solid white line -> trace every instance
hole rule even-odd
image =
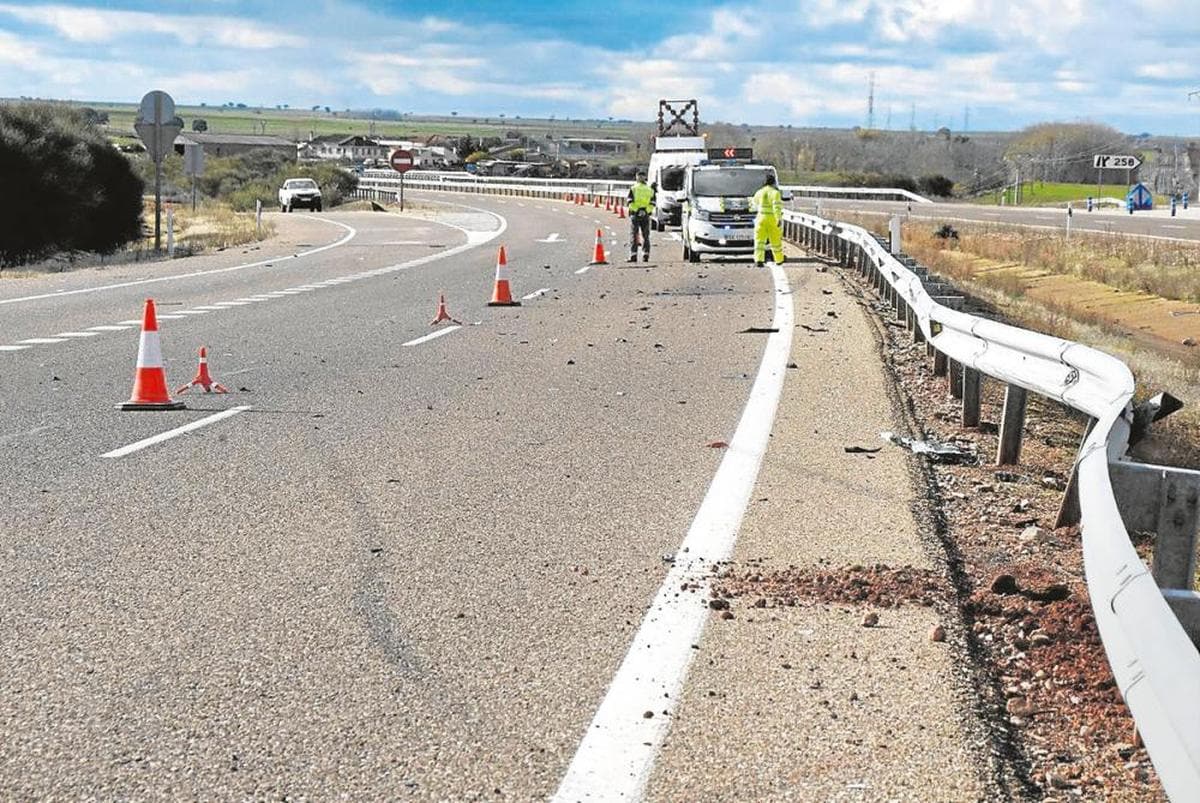
[[[592,266],[589,265],[575,271],[575,274],[580,275],[590,270]]]
[[[52,344],[65,342],[65,338],[56,338],[43,337],[39,338],[31,338],[19,341],[20,344]]]
[[[521,300],[529,300],[533,299],[550,292],[550,288],[543,288],[523,296]]]
[[[101,455],[102,458],[119,458],[200,428],[251,409],[250,405],[245,405],[229,409],[166,432],[145,439]]]
[[[28,345],[0,345],[0,352],[11,352],[23,350],[30,348]]]
[[[408,347],[421,344],[451,333],[461,328],[459,325],[452,325],[448,327],[422,337],[403,343],[402,346]]]
[[[704,626],[711,613],[707,607],[708,583],[715,565],[729,557],[753,489],[769,439],[783,385],[792,337],[793,307],[786,277],[781,267],[773,266],[775,311],[773,325],[778,331],[769,335],[757,376],[735,433],[684,540],[676,554],[676,563],[666,576],[555,795],[554,801],[640,800],[678,700]],[[695,593],[680,593],[685,584],[695,584]]]
[[[310,256],[342,245],[357,235],[357,231],[346,224],[322,218],[314,218],[340,227],[350,232],[345,236],[336,242],[291,255],[285,255],[256,262],[205,271],[199,271],[169,276],[164,276],[81,289],[0,300],[0,305],[97,292],[142,285],[238,271],[270,264],[285,259],[292,259]]]
[[[58,333],[53,337],[70,338],[83,338],[99,336],[102,332],[92,331],[86,331],[84,332],[64,332]]]

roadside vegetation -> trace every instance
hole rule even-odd
[[[57,252],[88,251],[107,254],[140,237],[142,182],[125,157],[113,148],[94,123],[88,121],[79,110],[56,104],[24,104],[0,105],[0,172],[5,185],[0,195],[0,218],[3,222],[3,233],[0,237],[0,270],[47,257]]]
[[[1073,234],[1069,242],[1062,234],[1037,232],[996,225],[958,226],[958,240],[937,237],[938,224],[908,223],[904,229],[904,251],[935,272],[948,277],[968,294],[990,305],[1014,324],[1083,343],[1119,357],[1129,365],[1143,393],[1166,390],[1188,403],[1184,409],[1157,425],[1164,461],[1196,466],[1200,458],[1200,330],[1200,246],[1134,237]],[[885,235],[888,221],[881,215],[844,215],[845,220]]]

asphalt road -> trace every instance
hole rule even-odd
[[[762,355],[763,340],[738,331],[771,322],[771,277],[740,264],[685,265],[664,234],[651,265],[588,267],[596,224],[626,233],[613,216],[560,203],[472,198],[449,218],[357,213],[273,215],[281,234],[260,247],[154,264],[0,281],[0,448],[7,471],[0,493],[0,638],[7,661],[0,679],[0,795],[7,798],[350,797],[533,798],[552,795],[667,568],[661,557],[678,547],[723,453],[705,444],[731,437]],[[169,385],[191,379],[197,347],[207,344],[213,377],[235,391],[227,396],[186,394],[187,411],[137,413],[114,410],[130,393],[143,298],[156,298]],[[517,297],[545,291],[516,308],[488,308],[498,244],[506,245]],[[246,409],[193,431],[115,458],[113,451],[239,406]],[[440,291],[462,328],[430,329]]]
[[[814,209],[906,214],[918,220],[972,223],[1006,224],[1065,231],[1068,216],[1065,209],[1010,207],[971,204],[921,203],[906,204],[897,202],[820,200],[796,199],[792,206],[798,210],[810,211]],[[1178,240],[1200,240],[1200,208],[1193,205],[1187,210],[1178,207],[1176,217],[1171,217],[1168,210],[1159,209],[1130,214],[1108,208],[1089,213],[1079,208],[1074,209],[1071,218],[1071,231],[1086,231],[1110,234],[1132,234]]]

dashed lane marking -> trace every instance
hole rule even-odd
[[[538,297],[550,292],[550,288],[543,288],[528,294],[522,297],[522,300],[531,300]]]
[[[248,405],[243,405],[226,410],[163,433],[142,440],[101,455],[101,457],[111,459],[120,458],[157,444],[174,438],[239,414],[252,408]]]
[[[409,341],[402,344],[402,346],[407,347],[416,346],[449,334],[461,328],[461,326],[455,325],[450,326],[427,335]]]
[[[60,338],[83,338],[100,336],[103,333],[95,331],[85,331],[83,332],[64,332],[58,333],[53,337]]]
[[[589,271],[593,267],[589,265],[575,271],[575,275],[581,275]]]
[[[470,230],[451,223],[439,223],[465,234],[466,243],[408,261],[376,269],[338,277],[321,282],[308,284],[188,309],[158,314],[158,320],[173,320],[225,310],[235,307],[300,294],[405,270],[458,254],[488,242],[502,235],[507,229],[507,220],[503,215],[481,208],[457,203],[437,202],[447,206],[463,208],[489,215],[499,223],[495,229],[486,231]],[[33,296],[0,302],[6,303],[124,287],[171,279],[225,272],[265,264],[272,260],[229,268],[135,282],[130,282],[83,290]],[[73,338],[90,337],[92,334],[64,333],[51,338],[32,338],[7,345],[0,344],[0,352],[22,351],[32,346],[68,342]],[[140,319],[87,327],[89,333],[125,331],[141,324]],[[304,256],[326,250],[349,239],[357,233],[351,227],[336,223],[352,233],[338,243],[294,255]]]

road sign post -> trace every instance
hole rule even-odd
[[[204,172],[205,162],[203,147],[197,144],[186,144],[184,148],[184,174],[192,177],[192,211],[196,211],[196,195],[197,177]]]
[[[400,211],[404,211],[404,174],[415,166],[413,154],[409,150],[397,149],[391,153],[389,160],[391,166],[400,176],[400,184],[399,199]]]
[[[141,102],[134,126],[135,130],[155,164],[155,251],[161,250],[161,195],[162,161],[173,147],[174,141],[182,129],[181,122],[175,117],[175,105],[172,98],[165,92],[155,90],[146,94]]]

